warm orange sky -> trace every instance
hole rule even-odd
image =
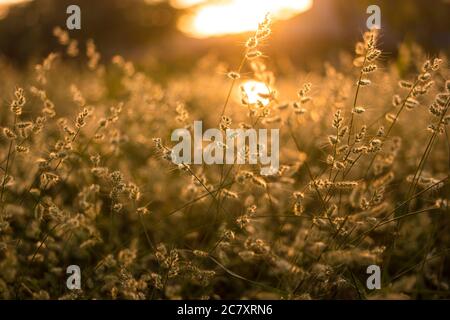
[[[32,0],[0,0],[0,19],[4,17],[6,15],[8,11],[8,7],[13,4],[16,4],[24,2],[30,1]]]
[[[0,5],[14,4],[17,3],[29,1],[31,0],[0,0]]]
[[[178,24],[179,29],[192,36],[200,38],[245,32],[255,30],[258,24],[268,12],[271,14],[271,18],[275,20],[285,20],[307,10],[312,6],[313,0],[224,0],[219,2],[215,1],[201,0],[169,0],[171,5],[178,8],[185,8],[190,9],[188,14],[181,17]],[[7,14],[8,6],[12,4],[16,4],[33,0],[0,0],[0,18]]]
[[[190,0],[170,0],[171,4],[177,7],[191,8],[191,12],[181,18],[178,25],[182,31],[195,37],[201,38],[229,34],[240,33],[255,30],[266,14],[270,13],[272,19],[277,20],[283,20],[291,18],[311,8],[313,0],[226,0],[218,2],[214,1]]]

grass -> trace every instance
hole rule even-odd
[[[448,132],[450,87],[447,57],[427,57],[420,49],[403,47],[398,57],[389,57],[382,63],[377,31],[367,32],[353,54],[343,53],[339,67],[328,65],[308,73],[301,70],[277,79],[270,69],[272,60],[259,51],[270,43],[270,20],[268,16],[245,45],[243,58],[236,71],[217,73],[218,63],[213,57],[203,58],[190,74],[179,74],[160,82],[119,55],[105,62],[92,40],[87,43],[87,56],[83,58],[81,45],[59,28],[54,33],[63,50],[50,54],[42,63],[29,70],[10,69],[0,85],[2,95],[0,153],[0,299],[247,299],[360,299],[449,298],[450,215],[448,207],[450,159]],[[280,170],[274,176],[259,176],[259,165],[175,165],[170,161],[171,133],[175,128],[191,128],[193,120],[202,120],[207,127],[280,128]],[[240,85],[250,79],[262,82],[269,89],[260,102],[251,103]],[[372,291],[365,288],[367,266],[377,263],[383,271],[382,289]],[[82,270],[82,290],[71,291],[65,288],[66,268],[75,263]],[[407,52],[413,64],[403,65],[402,53]],[[309,79],[299,84],[297,79]]]

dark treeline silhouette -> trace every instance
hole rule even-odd
[[[10,12],[6,18],[0,21],[0,53],[17,62],[25,62],[32,56],[42,56],[58,46],[52,35],[52,31],[55,26],[65,27],[67,17],[66,8],[73,3],[81,7],[82,29],[70,31],[70,35],[81,42],[90,38],[95,39],[97,45],[104,55],[114,51],[124,51],[132,49],[138,46],[148,45],[159,41],[175,30],[176,11],[166,3],[154,4],[150,5],[142,0],[35,0],[27,4],[11,8]]]
[[[144,61],[151,54],[162,63],[190,66],[192,60],[212,50],[225,56],[241,49],[239,45],[246,35],[202,40],[194,40],[186,37],[176,29],[176,22],[180,12],[163,1],[147,2],[143,0],[34,0],[28,4],[14,7],[6,18],[0,20],[0,54],[17,64],[23,64],[36,57],[41,57],[58,47],[52,35],[53,26],[64,26],[67,17],[66,9],[69,4],[78,4],[82,10],[82,31],[71,31],[71,35],[82,42],[92,37],[105,58],[120,52],[126,56],[132,55],[135,61]],[[396,54],[398,42],[415,41],[431,54],[436,54],[441,50],[448,52],[450,48],[450,37],[448,31],[450,27],[450,3],[445,0],[315,0],[312,9],[290,20],[275,24],[270,55],[283,50],[296,64],[306,60],[328,58],[341,49],[350,49],[365,29],[365,23],[367,18],[366,9],[369,4],[376,4],[380,6],[382,15],[382,48],[391,54]]]

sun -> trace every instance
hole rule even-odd
[[[177,7],[186,7],[190,8],[190,13],[182,16],[178,24],[179,29],[191,36],[198,38],[240,33],[255,30],[260,20],[269,12],[274,20],[284,20],[292,17],[311,8],[313,0],[234,0],[212,1],[190,0],[173,0],[173,5]]]
[[[247,98],[247,103],[251,105],[260,103],[264,106],[268,105],[270,101],[267,97],[270,93],[270,90],[267,85],[262,82],[257,81],[253,80],[248,80],[241,85],[242,89],[245,94]]]

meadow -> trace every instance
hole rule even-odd
[[[450,157],[448,129],[450,97],[448,57],[430,56],[416,45],[400,45],[398,57],[383,52],[376,30],[365,32],[352,53],[341,53],[337,66],[326,62],[314,71],[293,70],[278,77],[273,61],[263,50],[270,45],[271,23],[268,16],[242,47],[241,64],[229,65],[212,56],[200,57],[192,72],[174,74],[163,81],[119,55],[107,60],[96,50],[95,39],[82,44],[58,27],[53,32],[61,50],[50,53],[40,63],[25,70],[12,67],[6,60],[0,60],[2,106],[0,112],[0,299],[389,299],[450,298],[449,283],[450,218],[448,205]],[[259,165],[242,164],[206,165],[174,164],[170,159],[172,131],[181,127],[193,131],[192,124],[200,119],[207,128],[280,129],[280,168],[270,176],[261,176]],[[77,264],[81,270],[81,290],[66,289],[66,267]],[[369,290],[366,286],[368,265],[379,265],[382,272],[381,290]],[[251,80],[264,84],[268,91],[248,93],[244,82]]]

